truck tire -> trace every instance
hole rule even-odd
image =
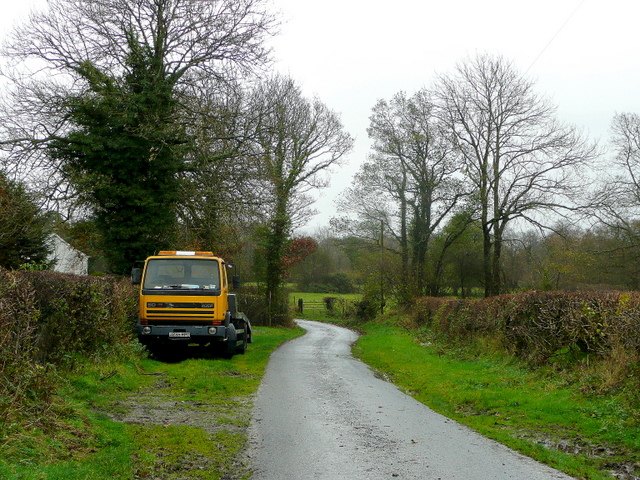
[[[245,354],[247,346],[248,340],[248,326],[246,322],[242,322],[241,326],[244,332],[244,333],[241,334],[241,338],[242,342],[239,346],[236,346],[236,353],[241,354]]]
[[[234,325],[230,323],[228,327],[227,341],[223,343],[223,350],[222,354],[223,358],[230,359],[232,358],[236,351],[237,337],[236,329]]]
[[[152,357],[156,358],[160,349],[156,342],[155,341],[151,341],[143,344],[145,346],[148,353],[150,357]]]

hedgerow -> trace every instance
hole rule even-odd
[[[640,358],[640,294],[631,292],[530,292],[516,295],[504,295],[481,300],[460,300],[429,298],[418,299],[410,314],[412,327],[428,327],[432,333],[449,342],[468,345],[496,345],[507,353],[523,359],[533,366],[565,364],[581,368],[587,365],[609,371],[601,388],[611,388],[614,384],[632,379],[639,383],[636,372]]]
[[[35,303],[40,313],[36,341],[38,349],[38,358],[41,362],[67,366],[77,355],[91,357],[113,346],[130,340],[137,313],[135,292],[129,283],[110,277],[84,277],[51,272],[27,272],[26,277],[37,293]]]
[[[53,393],[52,389],[47,366],[37,361],[37,351],[35,339],[37,334],[39,313],[35,305],[35,290],[25,277],[15,272],[10,272],[0,269],[0,418],[6,426],[16,411],[24,411],[25,415],[32,414],[31,410],[48,404]]]
[[[56,390],[59,372],[71,369],[80,358],[106,357],[131,341],[137,311],[135,291],[127,281],[109,277],[82,277],[51,272],[19,272],[0,269],[0,425],[6,428],[28,417],[32,423],[39,421],[50,407]],[[0,427],[0,437],[4,433]]]

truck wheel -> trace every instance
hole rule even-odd
[[[236,352],[240,354],[245,354],[247,346],[248,340],[248,326],[246,322],[243,322],[243,328],[244,332],[242,335],[242,342],[240,346],[236,346]]]
[[[154,342],[150,342],[145,344],[144,344],[149,356],[155,356],[158,350],[156,345]]]
[[[236,351],[237,338],[237,334],[235,328],[233,324],[229,324],[228,331],[227,340],[224,345],[224,350],[222,356],[227,359],[231,359]]]

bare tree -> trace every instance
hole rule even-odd
[[[391,194],[395,196],[399,206],[400,240],[403,268],[412,285],[415,294],[423,295],[426,284],[426,263],[430,240],[442,223],[459,205],[465,194],[459,173],[460,163],[440,123],[434,114],[435,106],[429,92],[424,88],[409,98],[402,92],[395,95],[390,102],[382,100],[376,105],[370,118],[369,136],[374,140],[372,160],[381,173],[387,168],[387,173],[383,173]]]
[[[32,182],[35,171],[41,172],[42,187],[57,188],[59,197],[68,195],[68,186],[60,182],[59,171],[60,165],[47,155],[47,145],[51,139],[64,134],[71,128],[65,107],[68,96],[88,94],[92,87],[84,73],[89,66],[119,83],[131,75],[130,48],[133,40],[147,58],[152,59],[158,76],[169,86],[174,97],[197,95],[203,85],[213,78],[223,83],[265,63],[270,55],[264,41],[277,26],[273,16],[267,12],[265,0],[49,0],[47,10],[32,13],[27,22],[16,28],[2,52],[6,60],[3,71],[13,87],[9,96],[4,99],[4,118],[0,140],[5,153],[5,164],[15,176],[28,174]]]
[[[264,41],[275,26],[274,18],[267,13],[264,0],[50,0],[48,10],[32,13],[27,23],[16,28],[4,53],[18,63],[33,59],[49,71],[66,73],[75,79],[74,72],[88,61],[103,71],[110,71],[115,75],[125,73],[130,67],[127,62],[129,37],[135,37],[153,57],[161,61],[163,73],[175,85],[199,81],[204,77],[213,77],[225,81],[232,69],[250,70],[265,60],[268,53]]]
[[[589,144],[572,128],[559,124],[555,118],[555,108],[533,91],[533,83],[520,75],[510,63],[499,57],[480,55],[458,64],[454,74],[440,76],[434,91],[439,105],[439,116],[452,133],[455,144],[463,158],[466,173],[474,188],[484,239],[484,262],[485,296],[495,295],[501,292],[500,265],[504,232],[510,222],[520,219],[538,224],[542,221],[535,215],[545,211],[559,212],[571,208],[576,196],[585,183],[582,172],[595,155],[595,146]]]
[[[622,273],[623,282],[630,288],[635,289],[640,281],[638,274],[633,267],[637,264],[640,236],[640,115],[633,113],[621,113],[614,116],[611,129],[611,144],[613,148],[614,156],[612,160],[607,162],[599,178],[599,187],[594,194],[592,215],[606,227],[598,226],[593,230],[605,233],[608,241],[599,243],[593,251],[606,260],[606,266],[598,272],[617,270]]]
[[[368,162],[364,164],[354,180],[353,185],[339,203],[341,211],[354,212],[360,224],[359,231],[378,232],[380,220],[385,225],[385,229],[394,237],[399,247],[406,295],[425,293],[427,273],[426,266],[430,240],[442,223],[460,204],[465,195],[458,158],[440,123],[434,114],[435,106],[428,91],[424,88],[409,98],[403,91],[397,94],[389,101],[379,99],[370,118],[369,136],[374,140],[373,151]]]
[[[598,213],[599,218],[609,226],[621,229],[631,238],[636,237],[635,243],[640,242],[640,235],[637,230],[637,220],[640,210],[640,115],[633,113],[616,114],[612,123],[612,144],[615,154],[613,162],[607,166],[602,178],[602,186],[597,195],[597,203],[600,208]]]
[[[4,51],[10,65],[4,70],[14,83],[12,113],[6,113],[1,136],[8,153],[6,165],[12,167],[14,176],[26,172],[31,183],[39,173],[48,198],[83,206],[94,218],[103,239],[103,249],[111,271],[121,273],[129,269],[132,261],[174,244],[181,175],[187,171],[186,157],[197,142],[186,134],[189,105],[214,82],[223,85],[268,60],[264,41],[275,23],[260,0],[50,0],[46,11],[33,13],[26,24],[17,28]]]
[[[252,116],[245,111],[244,92],[240,85],[229,85],[223,90],[214,84],[187,104],[190,112],[187,116],[190,120],[186,126],[187,134],[195,140],[185,160],[185,168],[181,175],[181,200],[178,205],[178,217],[180,222],[181,244],[190,245],[199,250],[212,250],[232,260],[239,251],[252,224],[261,220],[263,194],[255,180],[258,175],[258,167],[251,159],[251,130],[254,126]]]
[[[337,163],[352,149],[353,139],[345,132],[338,116],[317,99],[306,99],[294,81],[288,78],[276,76],[258,85],[249,101],[249,109],[256,119],[255,130],[253,135],[254,149],[253,157],[258,167],[260,181],[268,189],[263,199],[268,228],[266,233],[264,254],[266,293],[268,299],[273,302],[275,315],[280,315],[279,299],[285,271],[283,262],[286,244],[289,239],[294,220],[309,205],[305,195],[313,189],[327,186],[326,172],[329,168]]]

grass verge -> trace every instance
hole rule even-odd
[[[361,337],[354,348],[354,354],[387,377],[407,393],[436,411],[521,452],[577,478],[595,480],[616,478],[635,479],[640,465],[640,438],[639,411],[624,407],[615,394],[598,396],[584,394],[577,385],[549,371],[533,371],[511,358],[500,356],[473,357],[463,350],[452,351],[434,341],[415,338],[402,328],[383,323],[369,323],[358,327],[367,334]]]
[[[142,479],[146,478],[235,479],[246,478],[248,473],[239,456],[245,446],[252,405],[252,397],[257,390],[270,355],[281,343],[302,334],[301,330],[256,327],[254,331],[254,341],[243,355],[235,355],[232,360],[216,358],[204,353],[189,353],[186,357],[167,363],[146,359],[138,363],[96,362],[80,364],[59,390],[47,424],[17,424],[5,429],[7,433],[0,441],[0,478],[22,480],[59,480]]]

